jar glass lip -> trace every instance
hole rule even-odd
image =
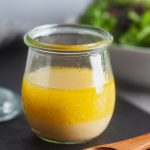
[[[32,47],[37,50],[50,53],[83,53],[96,51],[98,50],[99,51],[103,49],[105,49],[111,44],[113,40],[113,36],[108,32],[98,27],[94,27],[89,25],[71,24],[46,24],[48,25],[43,25],[35,28],[24,35],[24,41],[27,46]],[[75,43],[73,43],[69,44],[56,42],[44,42],[46,41],[45,39],[51,38],[54,38],[50,36],[54,35],[60,34],[58,33],[69,35],[70,33],[77,34],[84,36],[86,39],[83,43],[81,42],[73,44]],[[88,37],[92,36],[90,43],[87,39]],[[94,40],[92,39],[95,35],[95,39]],[[59,37],[60,40],[62,38],[58,35]]]

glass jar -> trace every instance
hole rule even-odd
[[[44,25],[34,29],[26,34],[24,38],[25,43],[29,46],[29,50],[28,55],[25,72],[23,80],[22,92],[24,111],[26,117],[34,133],[42,139],[50,142],[71,144],[72,143],[81,143],[92,139],[100,135],[105,129],[109,123],[113,113],[115,102],[115,91],[114,80],[112,72],[107,48],[112,42],[112,36],[107,32],[99,28],[82,25]]]

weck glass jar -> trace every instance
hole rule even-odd
[[[32,30],[25,35],[24,40],[29,49],[25,72],[23,79],[22,94],[24,110],[25,115],[34,133],[42,139],[50,142],[71,144],[74,143],[81,143],[92,139],[100,135],[105,129],[109,123],[113,113],[115,102],[115,90],[113,74],[111,68],[108,51],[107,49],[112,42],[113,38],[109,33],[99,28],[83,25],[43,25]]]

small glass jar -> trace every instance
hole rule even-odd
[[[107,32],[99,28],[82,25],[44,25],[34,29],[26,34],[24,38],[25,43],[29,46],[29,50],[28,55],[25,72],[23,80],[22,92],[24,111],[26,117],[34,133],[42,139],[50,142],[71,144],[76,143],[80,143],[88,141],[100,135],[105,129],[109,123],[113,113],[115,102],[115,91],[114,80],[112,72],[107,48],[112,42],[112,36]]]

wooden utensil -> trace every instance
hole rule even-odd
[[[140,136],[125,140],[113,143],[102,145],[89,148],[83,150],[150,150],[150,133],[148,133]]]

